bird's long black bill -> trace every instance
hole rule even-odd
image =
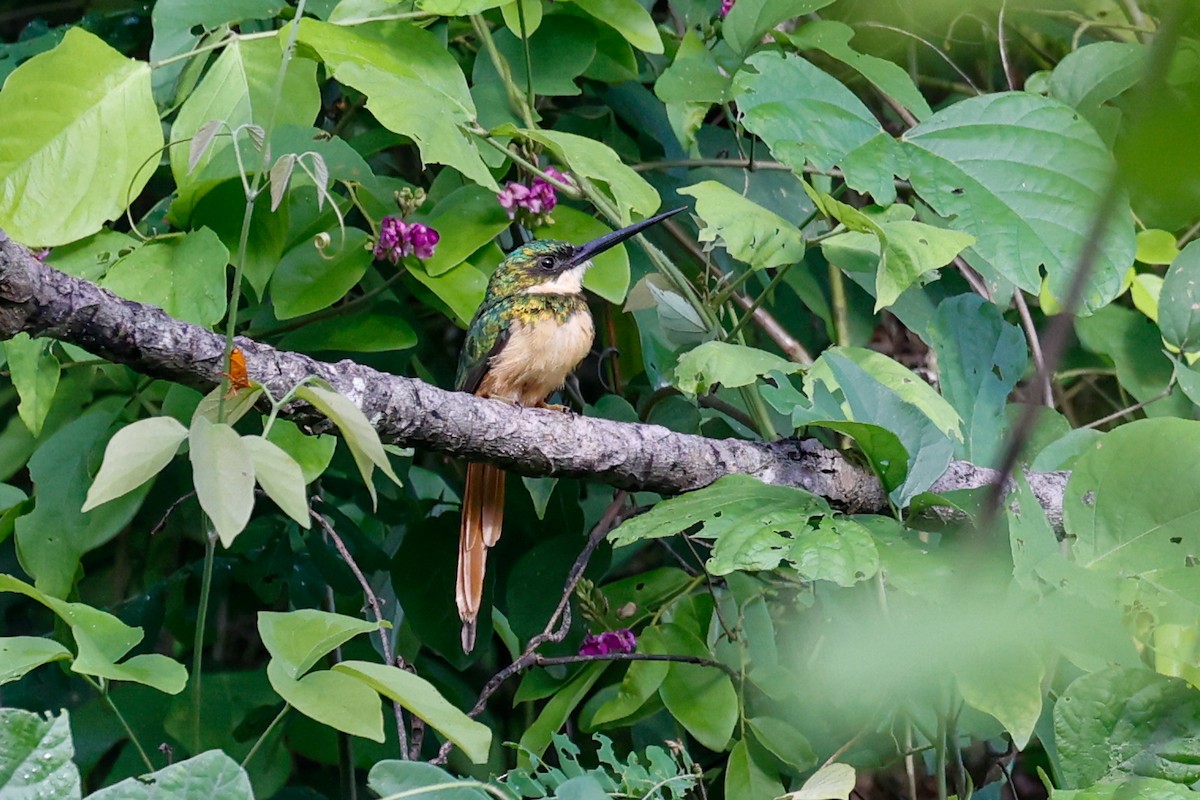
[[[678,213],[684,211],[686,207],[680,207],[659,214],[607,234],[578,247],[571,258],[571,266],[579,265],[650,227]]]

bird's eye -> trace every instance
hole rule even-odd
[[[539,267],[546,271],[550,271],[554,269],[555,265],[555,260],[550,257],[542,257],[539,261]]]

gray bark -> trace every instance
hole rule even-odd
[[[887,509],[887,498],[874,475],[813,440],[790,439],[767,443],[679,434],[657,425],[625,423],[538,409],[526,409],[439,388],[415,379],[382,373],[349,360],[329,363],[239,337],[235,343],[244,353],[250,378],[279,398],[308,376],[318,376],[353,401],[375,426],[384,442],[425,448],[458,457],[491,462],[524,475],[584,477],[623,488],[672,494],[702,487],[729,473],[750,474],[768,483],[804,488],[847,510],[869,512]],[[160,309],[124,299],[85,280],[65,274],[39,261],[0,231],[0,339],[22,332],[72,343],[96,355],[152,376],[207,390],[222,381],[224,338],[202,327],[174,319]],[[1029,473],[1030,482],[1054,525],[1061,528],[1062,493],[1067,473]],[[956,461],[934,487],[935,491],[980,487],[995,479],[995,471]],[[313,410],[299,404],[288,413],[302,423],[316,423]]]

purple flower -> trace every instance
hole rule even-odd
[[[623,629],[616,631],[606,631],[596,635],[587,635],[579,651],[579,655],[606,655],[614,653],[632,653],[636,648],[636,636],[630,629]]]
[[[554,184],[541,177],[536,177],[527,185],[513,181],[507,182],[504,188],[497,196],[499,203],[506,211],[510,219],[515,219],[519,214],[530,227],[549,223],[549,215],[557,205],[557,192]],[[570,185],[571,181],[568,176],[552,167],[548,167],[545,171],[546,175],[561,183]]]
[[[403,257],[415,255],[420,259],[427,259],[432,257],[441,238],[436,230],[420,223],[407,223],[396,217],[385,216],[382,220],[378,239],[373,250],[374,257],[379,260],[387,260],[396,265]]]
[[[736,0],[722,0],[721,6],[719,12],[719,16],[723,19],[729,14],[733,7]]]

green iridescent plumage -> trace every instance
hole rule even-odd
[[[492,275],[483,301],[468,327],[466,340],[461,353],[455,384],[458,390],[475,391],[490,358],[499,351],[507,337],[512,323],[522,321],[553,320],[561,323],[580,310],[586,311],[586,301],[578,294],[525,293],[531,288],[547,281],[546,275],[539,273],[536,267],[540,259],[551,258],[559,261],[576,249],[567,243],[553,240],[538,240],[526,244],[509,254]]]

